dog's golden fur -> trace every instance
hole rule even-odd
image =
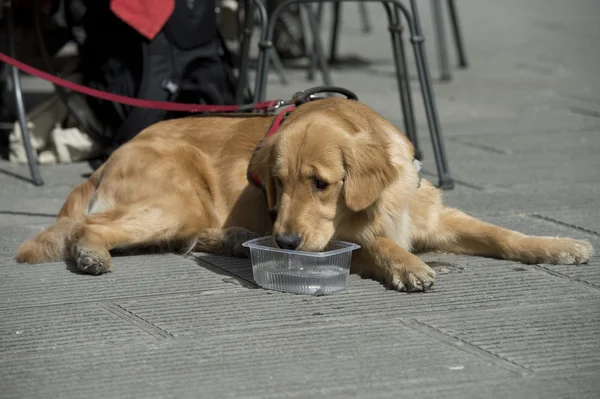
[[[184,118],[154,124],[116,151],[103,166],[69,195],[54,225],[22,245],[16,259],[27,264],[71,259],[82,272],[97,274],[109,271],[112,266],[109,250],[156,246],[239,256],[246,254],[241,243],[250,238],[271,233],[274,237],[295,237],[294,248],[311,251],[321,251],[333,238],[356,242],[363,247],[353,255],[352,270],[362,276],[376,279],[397,290],[425,291],[433,284],[435,272],[413,253],[421,251],[436,251],[501,258],[527,263],[550,263],[573,264],[586,262],[594,251],[588,242],[567,238],[533,237],[488,224],[442,204],[440,192],[428,181],[420,178],[413,164],[413,146],[394,126],[365,105],[349,100],[325,99],[307,103],[293,112],[274,136],[262,139],[273,117],[268,116]],[[261,179],[264,191],[247,182],[247,167]],[[272,223],[271,212],[276,212],[276,221]]]

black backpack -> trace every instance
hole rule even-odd
[[[109,8],[108,1],[85,0],[86,12],[79,25],[84,29],[86,37],[80,48],[81,70],[84,84],[97,89],[113,93],[147,100],[180,102],[200,104],[229,105],[235,103],[235,80],[231,58],[217,27],[216,5],[215,0],[175,0],[175,9],[164,27],[153,40],[148,40],[113,14]],[[98,135],[104,139],[102,145],[107,149],[107,155],[152,124],[165,119],[180,117],[186,114],[150,109],[137,108],[87,97],[86,101],[95,118],[95,125],[100,127]]]

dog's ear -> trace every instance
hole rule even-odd
[[[354,211],[359,211],[365,209],[374,203],[381,195],[386,186],[392,183],[398,176],[398,172],[392,161],[389,153],[384,145],[375,141],[371,138],[362,136],[352,139],[344,152],[344,159],[346,170],[346,178],[344,184],[344,195],[347,206]]]
[[[262,141],[257,148],[250,161],[248,169],[249,178],[254,180],[256,177],[257,181],[252,182],[261,186],[265,193],[269,210],[273,209],[277,203],[275,182],[271,170],[273,163],[273,139],[267,138]]]

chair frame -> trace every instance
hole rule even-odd
[[[449,168],[432,86],[424,46],[424,39],[420,22],[416,0],[410,0],[410,10],[399,0],[360,0],[364,2],[381,3],[386,9],[394,59],[396,76],[399,92],[401,107],[404,118],[405,132],[415,147],[417,156],[421,159],[421,153],[418,144],[413,107],[402,39],[402,33],[401,16],[403,16],[410,33],[410,40],[413,48],[423,101],[434,152],[438,177],[438,186],[444,189],[451,189],[455,186]],[[267,28],[263,33],[259,44],[260,50],[259,54],[255,90],[255,101],[264,101],[266,94],[269,66],[269,54],[273,47],[273,37],[275,23],[286,8],[293,4],[310,4],[354,2],[357,0],[286,0],[281,3],[272,12]],[[315,54],[317,58],[319,68],[325,76],[327,69],[327,65],[320,40],[314,40]],[[315,18],[310,18],[312,25],[316,24]]]

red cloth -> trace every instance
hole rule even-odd
[[[124,21],[150,40],[154,38],[162,28],[173,12],[175,5],[175,0],[111,0],[110,5],[112,12]]]

